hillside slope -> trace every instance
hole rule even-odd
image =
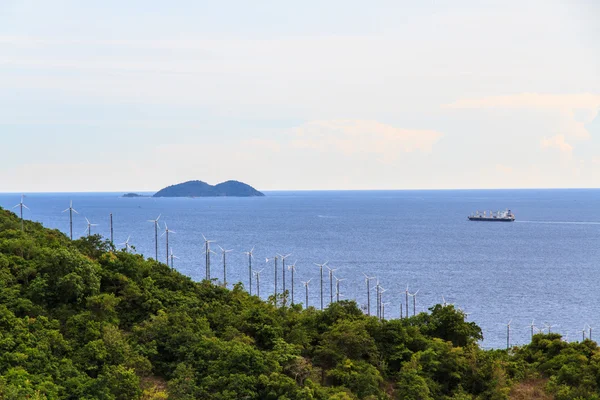
[[[27,221],[23,233],[17,216],[0,208],[0,399],[387,399],[508,399],[513,382],[539,376],[548,378],[547,388],[560,399],[597,398],[600,375],[600,354],[594,342],[566,344],[558,335],[536,335],[532,344],[509,353],[500,350],[484,351],[476,344],[482,333],[474,323],[464,321],[464,314],[453,307],[437,305],[428,313],[401,320],[383,321],[364,315],[353,301],[339,302],[322,311],[300,306],[278,307],[247,294],[240,284],[229,290],[208,282],[196,283],[165,265],[115,248],[98,236],[71,241],[61,233]]]

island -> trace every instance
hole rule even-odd
[[[149,196],[145,195],[143,195],[136,193],[126,193],[121,197],[130,198],[146,197],[150,197]]]
[[[195,180],[169,186],[158,191],[152,197],[256,197],[265,195],[251,186],[241,182],[233,180],[226,181],[213,186],[205,182],[198,180]]]

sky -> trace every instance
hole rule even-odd
[[[243,181],[261,190],[309,190],[599,187],[600,167],[600,2],[593,0],[536,0],[312,1],[172,1],[148,0],[85,2],[74,0],[1,0],[0,9],[0,192],[123,191],[154,191],[171,184],[198,178],[212,184],[231,179]]]

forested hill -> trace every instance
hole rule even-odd
[[[439,306],[409,319],[384,321],[364,315],[353,301],[335,303],[323,312],[301,306],[279,307],[247,294],[239,284],[230,291],[209,282],[196,283],[160,263],[114,248],[98,236],[70,241],[60,232],[26,221],[24,233],[16,215],[0,208],[0,399],[377,399],[549,399],[597,399],[600,376],[600,354],[595,342],[566,343],[557,335],[536,335],[531,345],[510,350],[483,350],[476,345],[482,331],[473,323],[464,321],[464,315],[450,306]]]

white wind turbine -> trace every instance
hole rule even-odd
[[[87,223],[87,227],[85,231],[83,232],[87,232],[87,235],[88,237],[91,236],[91,227],[94,226],[98,226],[98,224],[92,224],[86,216],[85,219]]]
[[[330,268],[328,265],[327,268],[329,272],[330,293],[330,304],[334,303],[333,302],[333,273],[339,269],[340,268]]]
[[[306,310],[309,306],[309,284],[312,279],[312,278],[307,281],[302,281],[305,287],[305,308]]]
[[[379,306],[380,314],[379,312],[380,319],[383,319],[383,293],[387,291],[389,289],[386,289],[380,286],[379,297]]]
[[[370,280],[376,278],[374,277],[370,277],[364,273],[363,274],[365,277],[365,281],[367,289],[367,312],[368,316],[372,315],[370,313],[371,306],[370,308]]]
[[[69,208],[65,209],[63,212],[63,213],[69,211],[70,225],[70,238],[72,241],[73,237],[73,220],[72,215],[74,211],[76,214],[80,214],[73,208],[73,203],[71,199]]]
[[[226,254],[234,250],[230,249],[225,249],[219,245],[218,246],[220,249],[222,254],[223,266],[223,287],[227,288],[227,282],[226,275],[227,277],[226,268]]]
[[[510,347],[510,328],[512,320],[512,319],[508,322],[507,327],[507,351]]]
[[[282,261],[282,290],[283,298],[282,300],[283,302],[284,307],[286,303],[286,298],[285,294],[286,290],[286,281],[285,270],[286,272],[285,263],[285,259],[291,255],[291,253],[288,253],[290,254],[284,255],[278,254]]]
[[[169,234],[172,233],[177,233],[174,231],[169,229],[166,223],[164,223],[165,227],[165,229],[163,233],[162,232],[161,237],[166,235],[166,253],[167,265],[169,265]]]
[[[382,320],[385,320],[385,306],[391,304],[388,302],[384,303],[382,303]]]
[[[127,240],[125,242],[121,243],[120,244],[120,245],[124,245],[125,246],[125,250],[127,253],[132,246],[129,243],[131,236],[128,236]]]
[[[22,231],[24,231],[23,209],[24,208],[30,210],[24,203],[24,194],[23,196],[22,194],[20,203],[14,206],[13,208],[15,208],[19,207],[20,209],[21,228]]]
[[[249,280],[249,294],[252,295],[252,259],[253,257],[254,245],[251,250],[243,253],[244,254],[248,255],[248,262]]]
[[[334,277],[336,281],[336,302],[339,302],[340,300],[340,294],[341,296],[340,287],[340,282],[346,279],[342,278],[338,278],[334,276]]]
[[[320,300],[321,310],[323,310],[323,267],[327,265],[328,262],[324,262],[326,263],[320,264],[315,263],[315,265],[319,267],[320,269]]]
[[[529,324],[531,336],[531,340],[533,340],[534,332],[535,325],[534,324],[534,319],[532,319],[532,321],[530,325]]]
[[[148,220],[148,222],[152,222],[154,224],[155,232],[155,260],[158,261],[158,226],[159,226],[158,222],[161,216],[161,214],[159,214],[159,215],[156,219],[152,220]]]
[[[413,316],[417,315],[416,314],[416,296],[418,293],[420,289],[415,292],[416,293],[410,294],[409,292],[409,295],[413,297]]]
[[[292,265],[288,266],[288,268],[291,272],[291,301],[292,307],[294,304],[294,274],[296,270],[296,267],[297,259]]]
[[[170,251],[171,264],[171,268],[174,269],[174,259],[179,259],[179,257],[175,256],[173,253],[173,248],[171,248]]]
[[[260,274],[265,270],[263,269],[259,270],[261,271],[253,271],[256,277],[256,287],[257,295],[260,299]]]
[[[267,263],[272,260],[274,260],[274,300],[276,307],[277,305],[277,274],[278,266],[277,268],[278,255],[276,255],[271,259],[267,258],[265,259],[265,263]]]
[[[214,253],[215,252],[210,249],[210,243],[216,242],[214,240],[210,240],[208,239],[202,234],[203,240],[204,238],[205,248],[204,252],[205,256],[206,277],[205,279],[210,281],[211,277],[211,271],[210,266],[211,268],[210,252]]]

